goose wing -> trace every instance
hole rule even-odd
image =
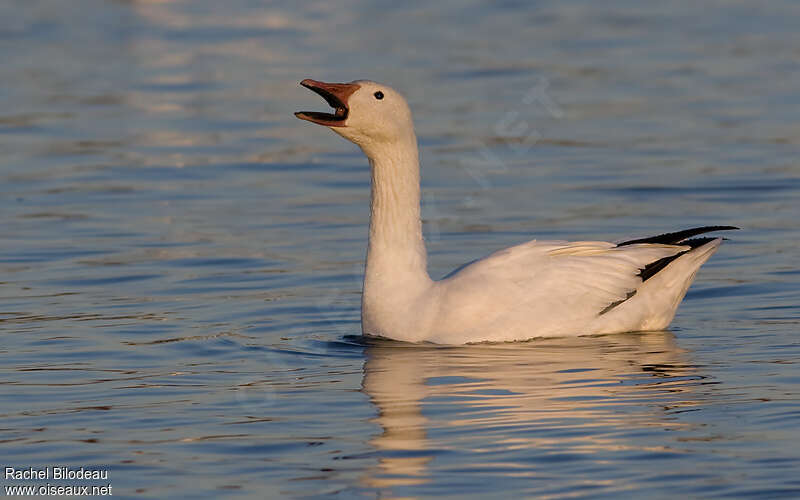
[[[618,244],[594,241],[532,241],[501,250],[468,265],[443,280],[445,291],[444,304],[446,310],[455,310],[479,323],[492,322],[531,324],[531,321],[522,321],[522,317],[533,318],[546,330],[551,327],[558,330],[569,330],[607,313],[634,296],[643,283],[658,275],[674,260],[686,253],[715,239],[713,238],[692,238],[707,231],[733,228],[729,226],[711,226],[635,240],[629,240]],[[687,280],[691,276],[675,276],[674,280]]]

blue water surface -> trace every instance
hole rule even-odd
[[[114,497],[131,498],[676,498],[797,498],[800,494],[800,291],[797,243],[800,239],[800,4],[787,0],[756,3],[705,1],[369,2],[279,2],[187,0],[69,1],[9,0],[0,4],[0,465],[13,468],[78,467],[108,470]],[[381,80],[405,92],[414,111],[423,165],[423,214],[431,274],[439,278],[466,261],[532,238],[621,240],[699,225],[728,224],[742,227],[701,270],[669,331],[462,347],[405,344],[361,339],[359,305],[368,213],[369,177],[366,161],[353,144],[291,115],[296,109],[326,109],[323,101],[297,84],[306,76],[326,81]],[[45,483],[2,478],[3,487]],[[53,484],[102,484],[97,481],[49,481]]]

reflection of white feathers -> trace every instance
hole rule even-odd
[[[651,332],[640,334],[582,338],[545,339],[530,343],[451,347],[423,346],[374,341],[366,349],[363,390],[377,410],[374,422],[381,427],[370,442],[379,452],[379,465],[367,471],[363,481],[371,486],[392,486],[424,483],[437,465],[431,462],[445,448],[449,453],[437,467],[480,467],[484,465],[469,462],[484,453],[495,458],[520,452],[524,456],[542,455],[555,448],[560,453],[594,453],[640,447],[634,437],[629,443],[624,436],[638,428],[667,429],[686,425],[670,415],[671,411],[685,411],[699,404],[690,392],[703,381],[669,332]]]
[[[369,239],[362,302],[362,333],[413,342],[424,341],[453,344],[488,341],[511,341],[542,337],[574,336],[667,328],[698,269],[718,247],[722,240],[711,238],[689,239],[704,232],[733,228],[726,226],[706,227],[618,244],[599,242],[532,241],[500,251],[469,264],[436,283],[428,275],[420,218],[420,177],[417,144],[410,111],[404,98],[390,87],[366,80],[334,85],[305,79],[302,84],[323,96],[338,113],[300,112],[297,117],[326,126],[361,147],[370,162],[372,181]]]

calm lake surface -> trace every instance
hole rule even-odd
[[[106,481],[48,481],[55,485],[113,485],[113,496],[125,498],[432,498],[546,497],[553,498],[796,498],[800,496],[800,54],[800,4],[794,1],[538,2],[341,2],[9,0],[0,3],[0,460],[4,468],[82,467],[109,471]],[[425,230],[434,277],[497,249],[534,238],[618,240],[711,223],[740,226],[699,274],[669,331],[462,347],[412,345],[360,339],[360,284],[367,232],[369,171],[359,150],[328,131],[292,117],[295,110],[327,108],[320,98],[297,85],[306,76],[331,82],[367,78],[389,83],[407,95],[415,115],[422,156]],[[3,486],[46,484],[3,477]]]

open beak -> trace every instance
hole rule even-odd
[[[344,126],[349,111],[348,106],[348,98],[361,87],[354,83],[329,83],[321,82],[310,79],[306,79],[299,83],[300,85],[309,89],[322,96],[331,107],[335,109],[335,113],[329,113],[310,111],[301,111],[294,113],[297,118],[305,120],[322,125],[332,127],[337,127]]]

